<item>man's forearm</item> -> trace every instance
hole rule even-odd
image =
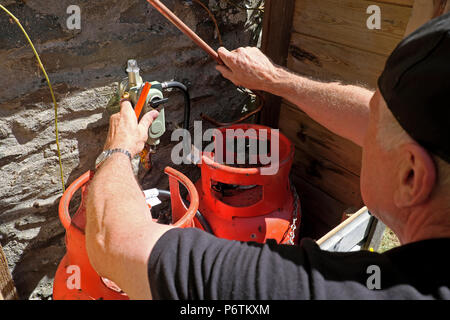
[[[364,88],[350,85],[343,85],[339,83],[324,83],[312,80],[292,73],[278,66],[276,74],[264,90],[282,97],[297,106],[306,113],[313,119],[335,133],[348,139],[362,146],[369,119],[369,102],[373,95],[373,92]]]
[[[145,206],[145,200],[133,174],[130,162],[126,155],[116,153],[104,162],[96,173],[88,188],[86,238],[87,247],[91,262],[96,270],[104,276],[110,277],[118,272],[113,261],[125,256],[124,252],[129,250],[128,245],[132,237],[142,237],[142,234],[131,234],[126,230],[133,230],[133,225],[143,226],[149,224],[149,210]]]
[[[146,262],[153,246],[159,238],[169,227],[154,223],[142,192],[133,174],[131,164],[126,155],[118,153],[113,155],[103,163],[89,186],[87,208],[86,242],[90,260],[96,270],[104,276],[109,277],[119,285],[126,292],[134,298],[144,298],[149,296],[148,284],[137,279],[147,278]],[[138,287],[137,283],[142,283],[142,287]],[[130,265],[134,270],[129,270]]]

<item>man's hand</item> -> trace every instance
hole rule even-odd
[[[141,151],[142,151],[148,138],[148,130],[153,121],[158,117],[159,113],[155,110],[153,110],[144,115],[138,125],[137,119],[130,102],[126,101],[121,103],[121,112],[111,116],[110,120],[108,136],[104,148],[106,150],[120,148],[129,151],[133,157]]]
[[[263,54],[258,48],[254,47],[239,48],[231,52],[222,47],[218,49],[218,53],[225,66],[218,65],[216,68],[226,78],[233,82],[237,86],[241,86],[250,89],[268,91],[271,85],[279,77],[280,67],[272,63],[270,59]]]

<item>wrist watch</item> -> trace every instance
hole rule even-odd
[[[116,153],[122,153],[128,156],[128,157],[131,162],[132,158],[132,157],[129,151],[122,149],[118,148],[116,149],[112,149],[103,151],[98,157],[95,164],[96,169],[113,154]]]

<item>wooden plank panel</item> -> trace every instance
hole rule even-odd
[[[302,178],[295,175],[291,175],[292,181],[295,186],[300,199],[302,214],[299,237],[308,237],[314,239],[318,239],[340,223],[343,213],[348,207],[344,204],[331,197]]]
[[[323,40],[303,35],[297,33],[293,33],[289,50],[288,63],[288,68],[300,74],[306,75],[324,81],[341,81],[346,83],[357,84],[369,87],[373,89],[376,88],[378,78],[384,68],[387,57]]]
[[[382,3],[376,3],[381,9],[381,30],[369,30],[367,27],[367,20],[370,16],[365,12],[370,4],[376,4],[372,1],[358,0],[297,0],[295,10],[293,25],[293,30],[299,33],[315,37],[359,49],[384,55],[389,55],[395,47],[402,39],[413,8],[404,6]]]
[[[412,7],[415,1],[416,0],[375,0],[374,2],[386,3],[390,4],[399,5],[403,6]]]
[[[279,126],[281,131],[295,144],[297,148],[309,154],[317,157],[326,159],[348,170],[359,177],[361,167],[362,151],[361,147],[348,140],[334,134],[330,131],[313,120],[307,115],[296,107],[284,102],[281,107],[280,120]]]
[[[360,180],[358,176],[328,160],[316,155],[311,155],[307,152],[300,149],[296,149],[294,162],[292,170],[294,174],[299,176],[306,180],[310,183],[323,191],[335,199],[345,204],[349,207],[361,208],[363,204],[360,193]]]

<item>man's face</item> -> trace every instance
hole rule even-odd
[[[370,119],[363,146],[363,151],[361,177],[361,191],[364,203],[375,216],[382,219],[389,212],[394,209],[393,199],[395,176],[396,174],[394,157],[395,151],[387,151],[381,144],[377,136],[380,129],[380,113],[382,109],[387,107],[378,89],[370,102]]]

